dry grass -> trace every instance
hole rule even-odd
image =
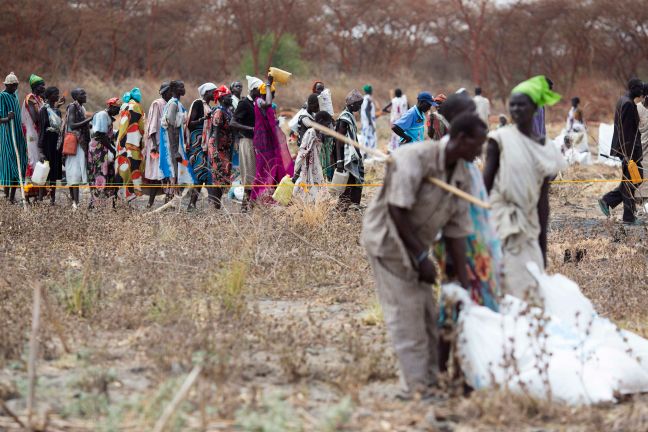
[[[65,355],[46,316],[41,341],[45,349],[39,370],[38,401],[71,430],[149,430],[185,375],[197,362],[203,364],[204,375],[178,411],[171,430],[218,430],[254,430],[255,424],[275,425],[281,430],[435,430],[446,428],[461,430],[641,430],[648,420],[648,399],[638,396],[619,405],[579,408],[551,405],[500,392],[480,392],[433,405],[420,402],[398,403],[392,397],[397,387],[396,364],[376,302],[370,270],[358,241],[361,213],[337,214],[328,200],[313,204],[298,203],[289,207],[255,208],[251,214],[215,213],[206,208],[191,215],[181,210],[143,217],[141,210],[125,208],[73,212],[65,206],[38,206],[25,213],[18,207],[0,203],[1,251],[0,314],[0,395],[15,396],[6,402],[16,413],[23,410],[26,366],[23,361],[29,325],[32,283],[43,281],[51,305],[68,333],[74,354]],[[646,229],[625,229],[597,214],[595,198],[612,185],[601,184],[589,187],[557,186],[553,188],[549,259],[551,271],[564,273],[578,282],[602,314],[643,335],[648,335],[646,278],[648,274]],[[616,176],[614,169],[591,168],[566,171],[565,177]],[[577,264],[563,261],[565,249],[587,249],[586,258]],[[380,180],[383,167],[370,167],[367,181]],[[9,427],[11,421],[0,415],[0,429]],[[376,191],[367,187],[368,197]]]

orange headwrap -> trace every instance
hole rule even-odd
[[[214,97],[217,102],[221,97],[232,93],[226,85],[221,85],[221,86],[214,90]]]
[[[106,104],[108,107],[113,106],[121,106],[121,103],[119,98],[114,97],[107,100],[106,99]]]

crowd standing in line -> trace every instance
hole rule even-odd
[[[412,108],[399,88],[384,112],[391,112],[392,133],[383,186],[365,211],[361,240],[369,258],[387,327],[395,348],[403,380],[403,398],[436,396],[436,371],[445,370],[450,351],[448,345],[438,337],[438,326],[457,317],[439,308],[429,286],[441,280],[454,279],[467,290],[474,301],[497,312],[500,294],[509,294],[541,306],[537,283],[525,269],[528,262],[546,267],[550,182],[566,165],[560,149],[545,138],[544,108],[561,100],[549,79],[538,75],[515,86],[508,101],[512,124],[501,114],[497,128],[489,133],[490,103],[477,87],[474,99],[463,89],[449,96],[420,92]],[[361,207],[366,154],[355,144],[362,138],[365,148],[376,149],[376,117],[371,85],[349,91],[342,111],[334,117],[331,93],[320,80],[315,82],[303,108],[290,123],[299,147],[295,160],[290,155],[284,133],[279,129],[274,98],[277,90],[271,73],[265,81],[247,75],[248,96],[242,96],[242,84],[236,81],[227,86],[207,82],[197,89],[198,96],[186,110],[181,99],[187,94],[183,81],[164,81],[145,117],[139,88],[106,100],[104,109],[91,116],[86,115],[87,94],[83,88],[76,88],[63,116],[60,109],[66,102],[57,87],[46,87],[44,79],[33,74],[29,81],[31,91],[21,104],[16,96],[19,80],[12,72],[4,80],[5,90],[0,93],[0,182],[9,201],[14,202],[18,184],[40,164],[49,162],[49,175],[37,189],[38,201],[49,194],[52,205],[56,200],[55,184],[65,176],[75,210],[81,202],[78,185],[91,184],[90,208],[102,199],[130,200],[142,194],[142,184],[149,185],[149,208],[161,192],[169,202],[187,186],[210,186],[209,201],[217,210],[222,207],[223,188],[231,185],[238,165],[243,186],[242,211],[247,211],[250,205],[271,204],[274,187],[288,175],[295,183],[293,195],[310,202],[329,197],[328,182],[342,184],[337,209],[343,212]],[[624,204],[623,222],[637,225],[634,195],[637,185],[627,181],[633,164],[639,165],[648,147],[648,87],[636,78],[628,82],[628,92],[617,102],[612,149],[622,159],[623,183],[598,201],[605,215],[618,204]],[[434,176],[483,202],[490,201],[490,209],[469,202],[426,180]],[[576,97],[567,120],[568,131],[578,130],[585,122]],[[316,128],[317,124],[334,130],[347,139],[333,139]],[[486,156],[483,174],[475,162],[486,143]],[[196,209],[197,190],[192,188],[188,210]],[[118,119],[118,134],[113,133],[114,121]],[[355,119],[360,111],[361,129]]]

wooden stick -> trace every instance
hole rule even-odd
[[[30,427],[32,426],[32,417],[35,404],[36,370],[36,363],[38,352],[38,337],[40,322],[41,285],[39,284],[34,287],[34,293],[32,315],[32,324],[29,345],[28,372],[28,387],[27,410],[27,422]]]
[[[2,399],[0,399],[0,408],[10,417],[22,428],[25,429],[25,425],[24,424],[16,414],[12,412]]]
[[[191,188],[185,188],[181,196],[179,197],[176,195],[167,203],[156,209],[146,213],[144,213],[144,215],[148,215],[157,213],[161,212],[167,208],[175,206],[176,199],[179,198],[178,203],[178,208],[182,207],[181,206],[182,199],[184,198]]]
[[[479,199],[470,194],[443,181],[433,177],[428,177],[426,180],[431,183],[473,204],[479,207],[487,209],[491,208],[490,204]]]
[[[11,118],[10,122],[12,138],[17,164],[17,168],[21,190],[21,193],[23,201],[23,206],[25,211],[27,211],[27,205],[26,198],[23,181],[21,169],[21,162],[16,140],[15,127],[15,120]]]
[[[392,158],[388,155],[378,150],[369,148],[358,143],[339,133],[317,123],[312,121],[303,121],[306,125],[346,143],[366,152],[378,157],[382,160],[388,163],[392,161]],[[429,177],[425,180],[473,204],[486,209],[490,209],[490,204],[475,197],[439,179],[433,177]]]
[[[201,366],[195,366],[186,378],[181,387],[170,403],[165,409],[162,415],[158,420],[155,425],[153,432],[163,432],[166,425],[173,415],[177,408],[187,395],[189,391],[201,372]]]
[[[386,161],[390,161],[390,156],[376,149],[373,149],[360,144],[357,142],[337,132],[318,123],[305,119],[304,123],[307,127],[311,127],[336,139],[344,142],[355,147],[356,148]]]

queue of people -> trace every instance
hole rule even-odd
[[[237,81],[228,86],[205,83],[198,88],[198,97],[185,108],[186,85],[180,80],[162,82],[158,97],[146,112],[142,104],[142,94],[140,88],[134,88],[120,96],[105,100],[105,108],[89,116],[85,108],[88,96],[82,87],[71,90],[72,101],[64,108],[66,101],[57,87],[47,87],[43,78],[33,74],[29,79],[30,93],[20,102],[17,97],[18,77],[11,72],[4,81],[5,89],[0,95],[0,181],[9,202],[16,202],[16,191],[26,184],[27,200],[41,201],[48,195],[52,204],[56,203],[57,181],[68,187],[73,208],[77,209],[81,201],[80,188],[90,186],[89,208],[94,207],[102,199],[131,201],[148,191],[148,207],[154,207],[156,196],[164,195],[167,202],[180,195],[185,188],[192,187],[188,210],[196,209],[200,186],[208,187],[208,201],[217,209],[221,208],[224,191],[232,185],[235,167],[240,169],[244,193],[242,207],[245,211],[251,203],[271,203],[274,186],[285,176],[294,177],[294,162],[279,126],[274,101],[276,87],[271,73],[265,81],[248,75],[248,96],[242,97],[243,85]],[[334,127],[331,93],[322,82],[316,82],[306,118]],[[318,151],[316,159],[323,158],[324,166],[330,168],[329,180],[336,164],[331,164],[336,148],[332,140],[321,137],[324,151]],[[32,186],[30,180],[38,164],[47,164],[49,171],[43,182]],[[299,167],[304,166],[304,180],[311,181],[318,170],[313,168],[302,150]],[[312,151],[316,134],[310,133],[305,146]],[[363,181],[356,162],[354,181],[359,184]],[[310,127],[300,123],[300,137],[305,135]],[[355,127],[355,119],[346,117],[351,132]]]

